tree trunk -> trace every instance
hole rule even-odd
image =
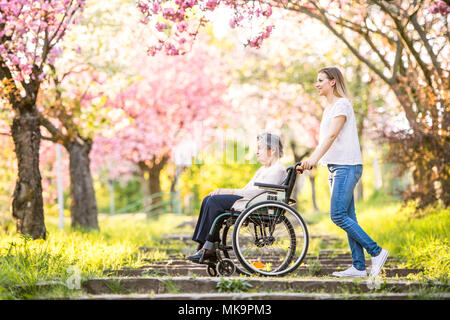
[[[164,156],[158,163],[155,158],[150,161],[142,161],[138,163],[139,166],[145,177],[145,171],[149,175],[147,184],[148,188],[149,195],[152,196],[161,192],[160,177],[160,173],[167,163],[169,157]],[[158,196],[151,198],[151,201],[148,201],[152,204],[156,204],[162,200],[162,196]]]
[[[160,193],[161,193],[160,176],[161,171],[163,166],[157,165],[152,166],[154,167],[148,168],[149,176],[148,185],[149,187],[150,195],[154,195]],[[157,203],[162,200],[162,196],[152,197],[152,203]]]
[[[29,235],[34,239],[46,239],[46,229],[44,221],[44,216],[41,177],[39,167],[39,149],[41,136],[40,131],[40,121],[33,105],[29,105],[26,111],[21,109],[17,116],[14,118],[11,131],[15,146],[15,151],[18,163],[18,177],[13,195],[12,208],[12,215],[16,222],[18,232]]]
[[[312,195],[312,199],[313,207],[315,212],[319,211],[316,200],[316,192],[315,183],[316,173],[316,169],[314,169],[310,171],[309,180],[311,185]]]
[[[177,213],[181,213],[181,195],[178,180],[179,182],[179,178],[186,167],[185,167],[181,165],[176,165],[174,177],[171,184],[170,191],[170,198],[172,209],[173,212]]]
[[[146,175],[148,175],[147,168],[144,162],[140,161],[142,162],[137,163],[141,173],[139,177],[141,184],[142,191],[143,197],[143,206],[144,212],[148,212],[148,209],[151,204],[150,199],[150,193],[149,184],[147,180]]]
[[[98,215],[97,206],[90,167],[90,162],[89,155],[92,143],[89,141],[79,139],[75,139],[67,144],[66,148],[70,156],[70,178],[71,184],[70,188],[71,196],[71,211],[72,227],[82,227],[90,229],[99,229],[97,215]]]

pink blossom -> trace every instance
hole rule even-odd
[[[166,24],[165,22],[163,23],[158,22],[156,25],[156,29],[161,32],[162,31],[168,28],[167,22]]]
[[[267,6],[265,10],[262,13],[264,16],[269,17],[272,15],[272,10],[271,6]]]
[[[429,10],[430,13],[435,14],[440,14],[443,16],[445,16],[449,14],[450,12],[450,6],[449,6],[444,2],[446,1],[439,1],[439,2],[432,6]]]
[[[173,57],[161,56],[149,57],[144,53],[140,55],[136,64],[136,68],[130,71],[138,74],[142,80],[127,88],[111,101],[110,107],[123,111],[123,116],[113,122],[119,122],[126,118],[131,118],[132,122],[124,126],[117,126],[111,138],[100,136],[95,138],[91,157],[95,170],[110,163],[115,163],[115,167],[128,167],[141,161],[151,161],[154,157],[172,156],[172,150],[182,139],[194,139],[192,135],[198,124],[208,121],[208,126],[218,125],[220,119],[219,112],[224,112],[229,107],[224,98],[227,87],[221,74],[226,71],[221,61],[220,53],[205,44],[201,43],[196,45],[190,53]],[[163,46],[162,50],[174,50],[174,46]]]
[[[167,19],[168,19],[175,15],[175,10],[172,8],[164,8],[163,11],[163,17]]]
[[[207,0],[206,7],[208,10],[212,11],[218,6],[219,2],[219,0]]]
[[[184,32],[187,28],[188,27],[188,23],[185,21],[182,22],[177,25],[177,29],[180,33]]]
[[[4,25],[1,34],[8,36],[8,38],[2,37],[2,41],[0,44],[0,58],[8,64],[15,79],[21,81],[25,79],[30,75],[32,70],[36,70],[33,79],[38,79],[42,71],[32,66],[44,65],[49,62],[53,62],[54,58],[62,54],[61,48],[57,48],[57,41],[61,40],[66,31],[69,27],[69,23],[73,23],[85,5],[85,0],[79,0],[74,1],[62,0],[21,0],[19,1],[0,1],[0,22]],[[44,47],[45,42],[49,45]],[[8,48],[7,53],[4,48]]]

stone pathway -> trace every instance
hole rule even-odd
[[[86,295],[76,299],[92,299],[109,300],[113,299],[154,300],[170,299],[197,300],[205,299],[212,300],[265,300],[270,299],[287,300],[372,299],[450,299],[449,287],[440,283],[419,283],[405,279],[406,275],[422,272],[419,270],[400,267],[398,261],[389,257],[380,277],[376,279],[341,279],[330,276],[333,271],[347,269],[351,264],[350,253],[340,249],[319,250],[315,256],[308,255],[301,266],[294,272],[284,277],[264,277],[236,275],[229,277],[208,277],[205,265],[199,265],[181,258],[181,254],[170,254],[167,259],[156,261],[149,261],[148,265],[135,269],[105,270],[105,277],[86,281],[83,286]],[[186,247],[191,251],[192,244],[188,235],[169,235],[162,241],[168,244],[174,241],[186,242]],[[337,240],[326,236],[314,236],[330,245]],[[157,248],[141,248],[142,251],[149,251]]]

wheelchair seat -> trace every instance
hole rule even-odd
[[[214,262],[208,261],[198,261],[207,265],[207,271],[210,276],[222,275],[229,276],[236,272],[248,275],[255,273],[271,276],[283,275],[293,271],[301,264],[306,254],[309,241],[306,225],[298,212],[292,206],[296,201],[290,198],[295,185],[297,173],[295,167],[302,163],[298,163],[286,169],[288,174],[281,185],[259,183],[255,183],[263,192],[249,200],[243,211],[229,210],[219,215],[214,221],[205,244],[204,249],[216,249],[217,258]],[[232,258],[236,258],[244,268],[238,268]],[[232,239],[226,239],[232,232]]]

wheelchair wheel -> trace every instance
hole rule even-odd
[[[236,267],[232,260],[228,259],[222,259],[217,263],[216,268],[218,275],[225,276],[230,276],[236,271]]]
[[[232,246],[233,227],[234,225],[233,223],[227,224],[229,223],[225,223],[224,225],[223,223],[222,238],[221,237],[222,245],[222,251],[224,258],[224,259],[228,259],[232,260],[234,264],[236,269],[235,271],[237,274],[250,275],[251,275],[239,262],[237,259]]]
[[[284,203],[276,201],[265,201],[256,204],[246,210],[240,215],[235,224],[233,232],[233,248],[238,260],[249,272],[267,276],[279,276],[284,275],[293,271],[299,266],[305,257],[307,252],[309,241],[307,228],[305,222],[297,211]]]
[[[207,268],[207,272],[211,277],[215,277],[217,276],[217,272],[216,267],[214,264],[208,264]]]

